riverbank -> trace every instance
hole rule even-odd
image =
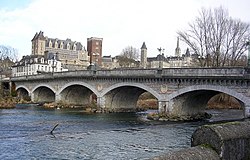
[[[15,106],[17,102],[15,98],[11,97],[6,97],[2,98],[1,96],[0,101],[0,109],[11,109],[15,108]]]
[[[147,114],[147,119],[151,120],[160,121],[173,121],[171,122],[178,121],[197,121],[206,119],[210,119],[212,116],[211,114],[204,112],[203,113],[199,113],[194,115],[183,115],[181,116],[168,114],[166,113],[151,113]]]

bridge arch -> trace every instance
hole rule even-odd
[[[84,82],[80,82],[76,81],[75,82],[71,82],[64,85],[57,93],[58,97],[59,97],[58,100],[64,103],[75,105],[87,105],[91,103],[95,103],[96,98],[99,94],[97,90],[91,85]]]
[[[31,98],[33,102],[55,102],[55,96],[56,90],[52,87],[50,85],[44,84],[40,84],[33,88],[33,89],[31,93],[32,93]]]
[[[104,108],[108,110],[115,111],[135,111],[137,102],[139,97],[142,93],[147,92],[151,93],[157,100],[162,99],[161,97],[156,91],[149,87],[139,83],[134,83],[125,82],[121,83],[118,83],[106,88],[101,92],[100,96],[103,97]]]
[[[101,92],[100,96],[103,96],[112,90],[116,88],[127,86],[136,87],[140,88],[150,93],[159,100],[159,99],[163,99],[162,98],[156,91],[149,87],[143,84],[139,83],[132,83],[125,82],[121,83],[118,83],[111,86],[105,89]]]
[[[236,98],[242,106],[242,108],[244,108],[246,104],[250,104],[250,100],[242,94],[237,92],[236,91],[223,86],[205,85],[194,85],[196,86],[191,86],[180,89],[174,92],[167,96],[167,101],[171,102],[170,103],[170,111],[171,109],[174,113],[185,114],[190,114],[200,112],[204,110],[207,105],[208,101],[215,95],[219,93],[224,93]]]
[[[30,97],[30,92],[28,88],[26,86],[22,85],[21,85],[17,87],[16,86],[17,97],[21,99],[30,99],[30,98],[29,95]]]
[[[92,92],[98,96],[99,94],[97,90],[91,85],[87,83],[80,81],[73,81],[75,82],[70,82],[64,85],[58,90],[57,94],[59,94],[66,88],[70,86],[77,85],[83,86],[87,88],[92,91]]]

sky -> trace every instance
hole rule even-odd
[[[7,45],[17,49],[20,58],[24,55],[31,55],[31,40],[36,32],[43,31],[45,36],[65,40],[69,38],[73,41],[81,42],[87,48],[87,38],[92,37],[96,37],[103,38],[103,55],[108,55],[115,56],[120,54],[125,47],[130,46],[139,49],[145,41],[148,51],[148,57],[153,57],[160,53],[156,49],[160,47],[165,49],[165,55],[169,56],[174,55],[177,42],[177,31],[188,30],[188,24],[194,21],[202,7],[212,9],[221,6],[228,10],[230,16],[234,18],[240,19],[244,22],[250,23],[250,13],[249,15],[250,4],[250,0],[0,0],[0,45]],[[187,47],[184,42],[180,42],[181,53],[184,53]]]

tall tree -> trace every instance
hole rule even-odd
[[[217,66],[215,67],[224,66],[232,66],[239,65],[237,60],[241,59],[247,49],[246,41],[250,36],[250,28],[249,24],[245,23],[238,19],[234,19],[229,16],[228,11],[221,7],[212,10],[203,8],[200,13],[200,15],[196,18],[194,22],[189,24],[189,29],[186,31],[178,31],[177,33],[180,37],[191,49],[194,53],[198,55],[199,61],[200,66]]]
[[[9,46],[1,45],[0,46],[0,59],[3,60],[7,58],[8,58],[12,61],[16,61],[18,58],[18,53],[16,49]]]
[[[120,66],[123,67],[138,67],[139,63],[138,61],[139,57],[139,53],[138,49],[135,48],[131,46],[127,46],[129,47],[124,48],[121,53],[118,57],[118,61]]]

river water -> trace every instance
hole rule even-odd
[[[198,122],[182,122],[168,123],[148,121],[143,113],[127,113],[93,114],[87,114],[75,109],[74,110],[66,109],[56,110],[58,109],[43,109],[39,107],[30,105],[21,105],[14,109],[4,109],[0,110],[0,159],[63,159],[108,160],[147,159],[175,150],[190,147],[190,138],[195,129],[202,124],[209,123],[208,121]],[[215,116],[209,121],[215,121],[227,119],[236,119],[244,117],[241,110],[209,110]],[[56,124],[60,124],[55,129],[52,136],[50,132]]]

